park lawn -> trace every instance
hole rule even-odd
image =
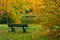
[[[0,40],[50,40],[50,38],[46,36],[41,36],[42,30],[41,26],[34,25],[33,27],[33,25],[29,25],[29,26],[26,31],[28,31],[26,33],[22,33],[22,28],[16,28],[16,31],[15,32],[11,32],[10,28],[6,25],[0,25]]]

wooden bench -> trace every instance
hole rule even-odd
[[[28,27],[28,24],[13,24],[9,23],[8,26],[9,27],[11,27],[11,30],[12,32],[15,31],[15,27],[23,27],[23,32],[26,32],[26,28]]]

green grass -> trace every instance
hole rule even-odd
[[[50,40],[50,38],[46,36],[40,36],[42,31],[42,30],[41,26],[35,26],[29,25],[29,26],[26,31],[28,32],[26,33],[22,33],[22,28],[16,28],[16,31],[15,32],[11,32],[11,29],[6,25],[0,25],[0,40]]]

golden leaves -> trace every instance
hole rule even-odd
[[[58,7],[60,9],[58,6],[59,5],[59,2],[57,3],[55,1],[52,0],[51,1],[49,0],[49,1],[45,1],[45,0],[24,0],[22,1],[22,0],[8,0],[8,3],[7,0],[4,0],[3,3],[5,5],[4,7],[6,9],[6,4],[7,4],[7,10],[9,12],[9,14],[11,14],[11,16],[13,20],[15,17],[17,21],[18,20],[22,17],[23,14],[25,16],[26,15],[25,12],[26,10],[32,9],[33,11],[29,13],[27,13],[28,14],[28,16],[32,16],[32,15],[40,16],[41,20],[44,22],[45,21],[49,20],[51,22],[51,21],[54,22],[55,21],[55,19],[58,12],[54,11],[57,10]],[[48,16],[47,17],[45,17],[46,15],[45,14],[48,14]],[[54,19],[54,21],[52,21]],[[52,18],[55,17],[55,18]],[[37,19],[34,19],[37,20]],[[49,23],[49,22],[46,22]],[[55,4],[57,4],[55,5]],[[16,14],[16,13],[18,13]],[[13,16],[15,16],[13,17]],[[48,19],[48,18],[50,18]],[[21,11],[22,11],[22,12]],[[43,14],[44,14],[44,15]],[[55,15],[55,16],[54,16]],[[51,17],[52,16],[52,17]],[[50,20],[49,19],[50,19]]]

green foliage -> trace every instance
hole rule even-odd
[[[7,21],[7,23],[13,23],[13,20],[10,18],[8,18]]]
[[[12,7],[15,8],[16,11],[17,7],[15,6]]]
[[[28,14],[34,10],[30,9],[28,10],[26,10],[25,13]]]
[[[0,24],[6,24],[7,23],[7,19],[8,18],[4,17],[0,20]]]

